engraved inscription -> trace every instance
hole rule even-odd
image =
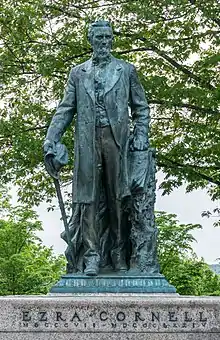
[[[28,330],[44,329],[53,330],[57,329],[62,330],[68,329],[74,332],[87,331],[91,331],[95,329],[101,331],[109,331],[113,330],[124,331],[152,332],[159,331],[167,332],[179,330],[196,331],[206,331],[210,322],[213,322],[213,317],[208,311],[200,310],[195,310],[185,309],[181,311],[177,308],[167,308],[155,310],[147,307],[143,308],[129,308],[129,311],[125,309],[109,308],[111,309],[102,309],[89,307],[81,308],[76,306],[71,309],[66,309],[49,311],[43,310],[22,310],[20,314],[19,329]]]

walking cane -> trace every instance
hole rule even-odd
[[[71,240],[70,232],[68,223],[62,195],[60,186],[59,177],[59,173],[60,172],[55,169],[54,168],[52,160],[54,156],[53,152],[52,153],[50,148],[45,156],[45,165],[48,172],[51,176],[53,179],[55,187],[59,205],[64,226],[66,234],[67,243],[69,247],[71,255],[72,264],[76,269],[76,262],[74,256],[74,248],[72,243]],[[60,144],[59,146],[61,149],[61,147],[65,148],[64,146]],[[49,160],[50,165],[48,168],[48,161]]]
[[[71,257],[73,266],[76,268],[76,264],[74,256],[74,252],[73,245],[71,241],[71,239],[69,227],[65,210],[63,199],[60,187],[59,179],[57,178],[53,178],[56,191],[58,199],[58,201],[64,226],[66,234],[67,239],[67,243],[70,249],[71,253]]]

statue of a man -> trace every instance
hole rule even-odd
[[[88,34],[88,39],[93,49],[93,56],[85,62],[72,68],[64,95],[50,124],[44,146],[45,154],[49,150],[52,155],[56,155],[56,147],[65,131],[75,116],[75,137],[73,189],[73,203],[83,204],[83,211],[81,229],[84,251],[83,259],[84,265],[84,274],[89,275],[97,275],[100,267],[100,247],[99,232],[96,222],[96,217],[100,195],[100,189],[104,190],[109,218],[109,228],[113,245],[110,254],[114,270],[127,270],[125,255],[125,242],[122,230],[122,212],[121,205],[123,198],[130,195],[128,176],[128,149],[137,150],[147,150],[148,144],[149,109],[145,96],[144,91],[140,83],[134,66],[127,62],[114,58],[111,54],[113,38],[113,31],[108,21],[98,21],[91,24]],[[130,133],[130,117],[134,128],[131,140]],[[50,162],[46,165],[48,170],[54,164]]]

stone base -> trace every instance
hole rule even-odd
[[[156,294],[152,295],[142,294],[73,294],[69,296],[23,296],[0,297],[0,340],[117,340],[220,340],[220,297],[183,297],[173,294]]]
[[[53,286],[50,292],[53,293],[176,293],[175,287],[169,284],[163,275],[159,274],[153,275],[138,275],[120,274],[121,273],[113,275],[101,274],[96,277],[91,277],[81,274],[69,274],[62,276],[60,280]]]

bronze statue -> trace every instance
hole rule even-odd
[[[66,254],[68,261],[68,272],[75,272],[80,271],[89,276],[96,276],[102,268],[108,268],[112,272],[134,270],[149,272],[159,272],[156,256],[156,232],[153,209],[155,196],[155,184],[154,151],[149,148],[148,136],[149,122],[149,107],[135,68],[132,64],[112,57],[111,51],[113,40],[113,31],[108,21],[98,21],[91,24],[88,34],[88,39],[93,49],[93,56],[85,62],[72,68],[65,91],[64,96],[58,107],[49,127],[44,145],[46,168],[51,175],[55,178],[61,166],[67,162],[66,149],[60,142],[65,130],[75,117],[75,130],[73,192],[73,214],[69,224],[69,237],[64,232],[63,237],[68,242],[68,248]],[[132,124],[133,132],[130,132]]]

